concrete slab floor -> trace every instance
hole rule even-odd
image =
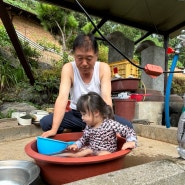
[[[134,127],[138,136],[138,147],[126,156],[123,160],[123,169],[131,169],[128,167],[137,167],[144,166],[140,164],[151,164],[148,162],[157,162],[163,160],[170,160],[175,161],[179,159],[179,156],[177,152],[177,142],[176,138],[177,134],[177,128],[173,128],[167,129],[163,126],[154,125],[150,125],[134,124]],[[26,144],[36,139],[36,136],[42,133],[41,129],[38,126],[32,125],[29,126],[21,127],[18,126],[10,128],[3,128],[5,127],[0,128],[1,134],[0,132],[1,137],[0,142],[0,160],[28,160],[35,161],[27,155],[24,150]],[[39,185],[44,185],[41,179],[39,179],[40,183]],[[185,160],[180,160],[185,166]],[[138,175],[138,179],[142,178]],[[85,184],[85,179],[84,182]]]
[[[126,168],[130,169],[129,167],[139,166],[142,164],[148,163],[154,161],[159,161],[163,159],[166,159],[175,160],[179,157],[176,149],[177,145],[150,139],[138,136],[138,147],[136,148],[124,158],[123,163],[123,168],[126,169]],[[0,142],[0,160],[26,160],[35,161],[27,155],[24,150],[25,145],[37,138],[34,136],[35,137],[30,137],[22,139],[20,139],[12,141],[8,141]],[[38,177],[38,184],[41,185],[46,185],[40,177]]]

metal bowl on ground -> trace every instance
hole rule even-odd
[[[30,161],[14,160],[3,160],[5,161],[0,161],[0,185],[29,185],[33,183],[39,176],[40,172],[40,168],[34,163]]]

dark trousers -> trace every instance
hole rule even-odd
[[[67,112],[66,112],[58,130],[57,134],[62,133],[64,129],[69,129],[73,131],[71,132],[80,132],[85,128],[86,124],[86,123],[82,121],[80,112],[75,110],[71,110]],[[40,120],[40,125],[43,131],[47,131],[51,129],[53,120],[53,114],[50,114],[44,117]],[[124,125],[126,125],[131,128],[133,128],[132,123],[127,120],[117,115],[115,115],[115,120],[119,122]]]

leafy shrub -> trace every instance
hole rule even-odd
[[[45,41],[48,39],[44,38],[39,40],[38,39],[37,43],[44,47],[46,50],[51,49],[53,49],[55,52],[60,53],[61,52],[61,48],[55,44],[54,44],[50,42]]]
[[[173,94],[183,95],[185,92],[185,77],[173,77],[172,85],[171,92]]]
[[[40,99],[40,104],[48,103],[54,103],[58,94],[60,82],[60,74],[61,68],[57,68],[56,66],[56,68],[44,70],[38,70],[36,75],[35,76],[35,83],[33,87],[33,90],[37,93],[38,93],[41,100]],[[35,103],[37,102],[37,96],[35,100],[33,98],[32,102]]]
[[[99,61],[108,62],[108,47],[102,44],[100,44],[99,47],[99,55],[98,59]]]
[[[0,36],[1,34],[0,40],[0,44],[4,47],[0,47],[0,92],[13,86],[20,82],[25,81],[27,81],[27,77],[26,76],[23,68],[20,64],[17,58],[17,55],[7,34],[6,31],[3,26],[0,26]],[[24,53],[27,59],[27,60],[32,68],[38,68],[38,60],[40,56],[40,53],[39,53],[34,49],[31,48],[27,42],[21,42],[23,50]]]

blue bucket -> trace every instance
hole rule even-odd
[[[37,138],[37,148],[39,153],[41,154],[48,155],[52,155],[60,153],[65,150],[68,146],[74,143],[74,141],[66,142],[58,140],[56,140],[52,139],[39,136]]]

